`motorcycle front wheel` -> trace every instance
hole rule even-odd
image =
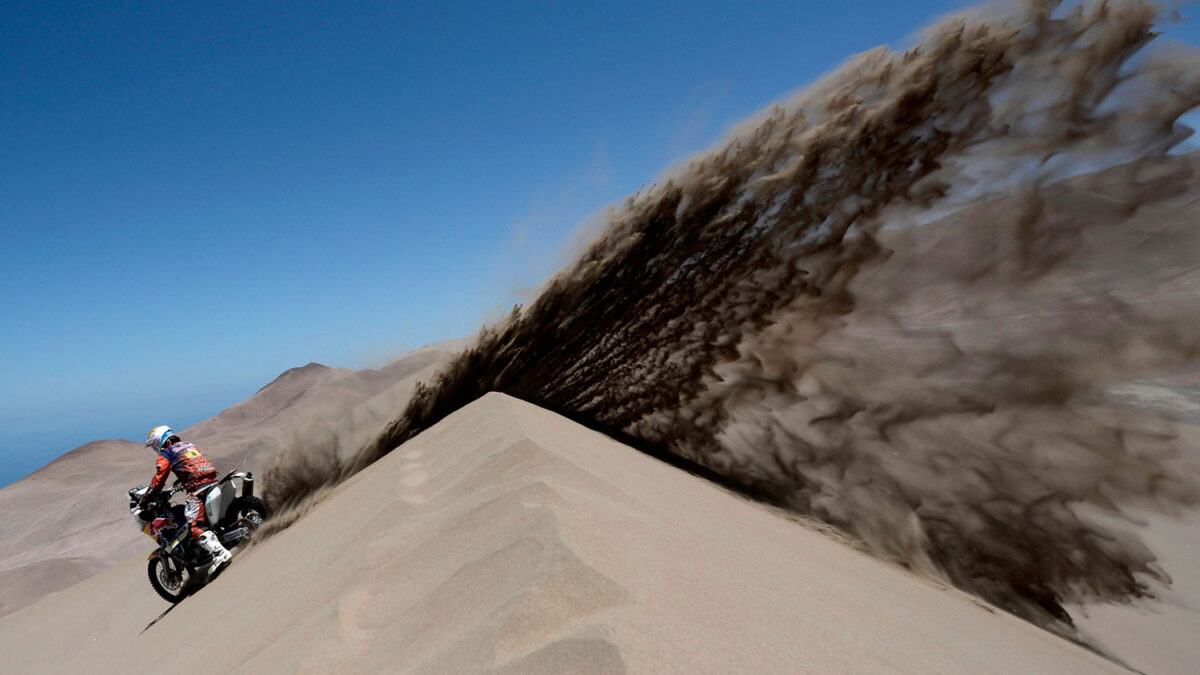
[[[178,603],[188,595],[190,591],[191,573],[179,562],[172,560],[164,562],[164,558],[156,557],[150,559],[148,566],[148,577],[153,588],[163,599],[171,603]]]

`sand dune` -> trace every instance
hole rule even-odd
[[[1118,672],[1119,666],[957,591],[925,581],[551,413],[503,395],[491,394],[456,413],[349,480],[292,527],[243,554],[220,579],[155,622],[164,607],[144,579],[144,559],[138,554],[78,585],[0,619],[0,644],[8,668],[20,672],[125,672],[131,662],[199,664],[207,644],[206,670],[278,671],[529,672]]]

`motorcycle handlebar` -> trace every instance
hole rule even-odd
[[[158,499],[169,500],[171,496],[177,493],[184,488],[177,484],[170,488],[163,490],[149,499]]]

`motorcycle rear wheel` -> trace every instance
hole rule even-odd
[[[163,599],[173,604],[178,603],[191,592],[191,573],[177,562],[173,561],[167,565],[162,558],[154,557],[148,563],[148,577],[153,588]]]
[[[251,533],[257,530],[267,516],[267,510],[263,502],[259,498],[251,496],[237,498],[239,499],[235,501],[234,511],[238,516],[238,525],[248,527]]]

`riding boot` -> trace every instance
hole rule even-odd
[[[215,534],[211,531],[205,531],[198,541],[202,547],[212,555],[212,564],[209,570],[209,575],[215,575],[230,562],[232,555],[220,542]]]

